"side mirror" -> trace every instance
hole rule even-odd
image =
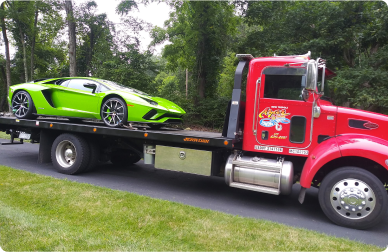
[[[322,82],[321,87],[321,92],[323,96],[324,93],[324,88],[325,76],[325,72],[326,68],[324,65],[322,68],[322,79],[321,84]]]
[[[316,91],[317,83],[317,66],[316,61],[312,60],[309,60],[307,64],[307,74],[306,87],[304,87],[308,90]]]
[[[304,88],[303,88],[301,93],[301,97],[305,102],[308,101],[309,97],[309,91]]]
[[[91,83],[87,83],[82,85],[85,87],[90,89],[94,89],[92,91],[92,93],[95,93],[97,86],[96,84]]]

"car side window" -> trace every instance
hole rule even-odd
[[[99,92],[104,92],[109,90],[111,89],[109,89],[103,85],[101,85],[100,88]]]
[[[76,89],[92,93],[93,89],[85,87],[82,85],[89,83],[94,83],[94,82],[89,80],[83,79],[71,79],[67,87]]]
[[[64,81],[58,85],[65,87],[69,84],[70,80],[65,80],[67,81]]]

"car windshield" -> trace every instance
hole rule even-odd
[[[143,92],[133,88],[129,87],[123,85],[112,81],[106,80],[101,80],[104,82],[108,84],[114,88],[121,90],[128,90],[135,93],[142,95],[149,96],[149,95]]]

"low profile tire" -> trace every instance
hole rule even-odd
[[[122,124],[126,124],[127,122],[128,116],[128,112],[126,102],[120,98],[116,97],[112,97],[105,101],[101,107],[101,117],[104,122],[106,126],[114,128],[120,127]]]
[[[33,119],[37,116],[32,114],[35,112],[35,107],[32,99],[29,93],[25,91],[19,91],[14,94],[14,95],[11,102],[12,106],[12,110],[16,117],[20,119]]]
[[[339,225],[356,229],[367,229],[380,223],[387,214],[388,202],[388,194],[382,182],[373,174],[363,169],[355,167],[344,167],[333,171],[326,176],[322,182],[320,187],[318,196],[320,205],[323,211],[330,220]]]
[[[52,162],[56,170],[61,173],[70,175],[79,173],[84,171],[88,167],[90,159],[90,151],[89,146],[86,140],[79,136],[65,133],[58,136],[54,141],[51,150],[51,154]]]
[[[140,162],[141,157],[134,153],[128,150],[117,150],[111,153],[111,162],[116,165],[123,166],[128,166],[138,162],[139,160]]]

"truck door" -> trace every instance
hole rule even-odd
[[[310,136],[312,128],[313,97],[305,102],[302,97],[302,91],[305,86],[306,80],[306,68],[300,67],[267,67],[263,69],[260,80],[260,87],[258,91],[256,104],[258,104],[254,120],[256,128],[256,140],[258,144],[254,149],[285,153],[306,152],[305,149],[311,144],[311,140]],[[283,148],[291,148],[289,150]]]

